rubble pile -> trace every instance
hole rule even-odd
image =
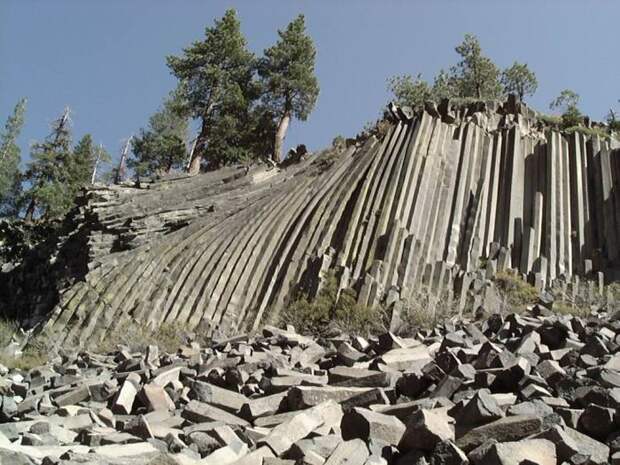
[[[155,345],[136,353],[123,346],[113,353],[65,353],[28,372],[4,369],[1,379],[0,463],[62,465],[92,464],[265,465],[332,465],[571,464],[620,464],[620,312],[594,311],[588,318],[556,314],[542,306],[535,306],[527,314],[494,315],[480,321],[454,320],[406,338],[391,333],[365,338],[336,332],[320,339],[299,335],[291,326],[285,330],[266,325],[258,336],[241,335],[203,347],[190,340],[174,354],[161,353]]]

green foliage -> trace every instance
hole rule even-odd
[[[565,132],[570,134],[576,132],[584,134],[588,136],[597,136],[603,139],[608,139],[612,136],[605,129],[598,127],[592,127],[590,128],[582,126],[571,126],[565,128]]]
[[[332,142],[331,146],[338,151],[342,151],[346,149],[346,139],[341,135],[337,135],[332,141]]]
[[[432,99],[433,95],[433,91],[427,82],[422,79],[421,74],[419,74],[414,78],[409,74],[399,76],[394,76],[388,80],[388,88],[393,95],[396,104],[400,106],[407,106],[414,108],[423,106],[425,102]]]
[[[561,92],[559,96],[550,103],[550,108],[556,110],[562,111],[561,120],[561,127],[565,129],[581,125],[583,122],[583,116],[578,107],[580,98],[578,94],[571,90],[566,89]]]
[[[457,79],[444,70],[442,68],[436,76],[435,76],[432,88],[432,95],[435,101],[440,101],[441,99],[448,98],[452,99],[459,96],[459,91],[457,83]]]
[[[607,121],[609,129],[614,132],[619,131],[620,131],[620,120],[614,119],[608,119]]]
[[[278,31],[279,39],[277,43],[264,51],[264,58],[260,60],[258,69],[264,93],[263,99],[265,104],[278,119],[288,113],[298,119],[305,121],[313,109],[319,93],[318,81],[315,75],[315,64],[316,50],[312,39],[306,32],[304,15],[300,15],[291,22],[285,30]]]
[[[61,231],[61,225],[59,221],[50,221],[38,223],[31,223],[20,220],[6,220],[0,220],[0,266],[5,263],[21,263],[32,250],[37,249],[44,249],[46,255],[52,255],[54,249],[51,243],[55,243]],[[0,315],[6,315],[11,308],[4,308],[0,304]]]
[[[79,140],[74,149],[71,160],[67,167],[69,171],[68,176],[71,189],[72,199],[80,188],[90,183],[95,165],[98,157],[106,157],[100,153],[102,147],[95,147],[91,134],[87,134]]]
[[[361,305],[357,303],[356,293],[351,289],[343,289],[338,297],[338,282],[333,272],[329,272],[323,286],[314,300],[310,300],[306,294],[298,295],[283,313],[282,324],[292,324],[300,333],[309,334],[323,334],[331,328],[337,328],[349,332],[361,334],[367,334],[385,329],[385,316],[381,308]]]
[[[455,48],[461,60],[447,71],[441,69],[434,79],[432,86],[418,75],[414,78],[410,75],[395,76],[388,80],[388,90],[393,94],[397,104],[418,107],[428,100],[438,102],[444,98],[477,100],[499,98],[502,94],[502,83],[507,87],[521,89],[524,94],[535,91],[536,84],[534,75],[527,69],[527,65],[520,65],[516,63],[504,73],[502,82],[500,79],[500,72],[496,65],[487,57],[483,55],[479,41],[474,35],[466,34],[462,43]]]
[[[553,115],[540,114],[537,116],[538,120],[539,120],[550,126],[551,126],[555,127],[560,125],[561,123],[561,117],[560,117]]]
[[[97,160],[110,159],[101,147],[95,147],[91,135],[87,134],[72,148],[71,132],[68,108],[62,116],[52,123],[51,133],[44,141],[35,143],[32,147],[31,155],[32,159],[25,174],[25,179],[29,182],[30,186],[24,194],[24,200],[28,202],[26,214],[26,219],[33,219],[36,213],[47,219],[62,216],[73,207],[76,194],[82,188],[90,183]]]
[[[283,31],[279,31],[280,40],[272,47],[265,50],[265,57],[259,60],[249,51],[234,10],[228,10],[222,19],[216,21],[213,27],[206,29],[204,39],[194,43],[179,56],[170,56],[167,60],[169,68],[179,80],[179,99],[182,103],[175,111],[201,121],[201,129],[195,147],[194,158],[203,161],[206,169],[216,169],[224,165],[265,157],[281,150],[281,143],[276,147],[275,131],[285,118],[295,117],[304,121],[314,107],[319,90],[314,71],[316,52],[312,40],[305,32],[304,16],[299,16]],[[134,144],[139,162],[148,153],[159,152],[151,147],[162,144],[152,140],[152,134],[147,129]],[[139,170],[144,166],[146,172],[157,170],[150,161],[134,165]],[[261,81],[254,79],[257,71]],[[172,140],[165,144],[175,144]]]
[[[23,126],[26,103],[26,99],[21,99],[16,105],[12,113],[7,120],[4,131],[0,135],[0,216],[11,217],[16,217],[20,208],[20,201],[22,185],[22,176],[20,170],[20,160],[21,162],[20,150],[17,144],[17,140]]]
[[[572,128],[573,127],[580,126],[583,122],[583,116],[580,111],[576,106],[570,106],[561,116],[561,127],[564,129]]]
[[[479,41],[476,36],[470,34],[466,34],[462,43],[455,48],[456,52],[461,56],[461,61],[451,68],[450,73],[450,78],[460,97],[474,97],[480,99],[492,99],[500,96],[502,90],[499,78],[500,74],[499,70],[495,64],[487,57],[483,55]]]
[[[610,109],[608,114],[607,115],[606,120],[610,131],[614,132],[616,131],[620,131],[620,120],[617,116],[617,112],[612,109]]]
[[[319,94],[319,87],[315,72],[315,64],[316,52],[312,38],[306,32],[304,15],[300,15],[291,22],[285,30],[278,31],[279,39],[277,43],[264,51],[264,57],[259,61],[258,70],[262,94],[262,103],[267,113],[272,116],[273,125],[278,128],[274,131],[274,140],[273,151],[274,159],[278,161],[282,159],[282,145],[288,126],[290,118],[294,117],[304,122],[313,109]]]
[[[246,162],[268,156],[273,152],[273,135],[275,131],[275,125],[271,114],[261,106],[255,105],[238,113],[230,113],[223,115],[212,123],[209,132],[216,135],[211,138],[204,152],[207,162],[207,168],[211,170],[219,168],[223,166],[241,162]]]
[[[37,142],[32,146],[31,155],[32,160],[29,164],[25,176],[26,180],[30,183],[30,188],[24,193],[29,203],[26,215],[28,219],[32,219],[36,211],[47,217],[59,216],[68,211],[72,204],[70,177],[73,170],[68,169],[72,162],[71,135],[68,116],[68,109],[66,109],[62,116],[53,122],[50,135],[42,142]]]
[[[240,24],[233,9],[225,12],[224,18],[215,21],[215,26],[206,29],[204,40],[195,42],[183,51],[182,56],[168,56],[167,61],[172,72],[180,81],[180,95],[186,102],[186,108],[191,116],[209,120],[225,112],[232,106],[243,106],[251,83],[254,55],[247,50],[246,41],[240,30]]]
[[[535,288],[515,274],[507,272],[500,272],[495,275],[494,280],[507,311],[512,312],[520,312],[524,310],[527,305],[535,304],[538,300],[539,293]]]
[[[525,96],[531,96],[537,91],[538,83],[535,74],[530,70],[527,64],[520,64],[515,61],[511,66],[502,72],[501,82],[505,93],[513,93],[519,96],[522,101]]]
[[[580,97],[577,93],[569,89],[566,89],[561,92],[559,96],[554,99],[549,105],[550,109],[556,110],[560,110],[564,112],[568,111],[571,107],[576,107],[579,105]]]
[[[141,129],[139,135],[132,140],[133,151],[133,157],[128,160],[128,166],[133,169],[138,177],[160,175],[169,172],[174,169],[181,169],[187,160],[187,153],[185,144],[188,130],[188,119],[180,109],[183,104],[178,93],[174,91],[164,102],[162,107],[150,117],[148,129]]]
[[[240,30],[240,23],[233,9],[227,11],[222,19],[216,21],[213,27],[205,29],[205,39],[193,43],[190,47],[186,48],[180,56],[170,56],[166,59],[172,72],[179,80],[179,98],[184,102],[183,111],[190,116],[201,120],[201,129],[195,150],[206,161],[209,169],[213,169],[241,158],[237,151],[230,148],[238,147],[247,140],[249,132],[261,125],[255,119],[258,115],[253,112],[252,103],[259,98],[259,88],[253,80],[256,59],[248,49],[246,41]]]

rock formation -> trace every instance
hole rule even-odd
[[[225,332],[257,328],[262,323],[276,322],[293,289],[316,293],[327,270],[334,270],[342,288],[356,289],[360,303],[406,304],[422,285],[436,293],[457,292],[457,297],[468,291],[474,273],[482,268],[489,273],[512,268],[542,289],[558,280],[571,281],[586,278],[611,281],[620,277],[620,142],[578,131],[568,134],[546,126],[534,111],[510,97],[507,102],[480,102],[459,107],[445,100],[438,108],[430,104],[420,114],[392,106],[386,135],[351,141],[344,150],[304,156],[299,162],[280,167],[234,167],[198,176],[167,180],[138,187],[117,186],[95,187],[86,192],[74,220],[81,241],[87,244],[83,275],[62,290],[45,326],[45,331],[76,340],[98,339],[128,323],[153,326],[171,322]]]

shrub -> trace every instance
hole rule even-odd
[[[12,356],[0,351],[0,363],[10,369],[28,370],[34,367],[43,365],[46,360],[48,352],[41,342],[35,342],[27,347],[20,356],[16,357]],[[19,328],[18,323],[12,320],[0,319],[0,350],[5,349],[12,341],[14,335],[18,332]]]
[[[346,148],[346,139],[341,135],[337,135],[332,141],[332,148],[338,151],[339,152],[344,151]]]
[[[526,305],[535,304],[538,300],[539,293],[535,288],[515,274],[508,272],[500,272],[495,275],[494,280],[501,297],[504,304],[504,310],[511,312],[519,312],[525,310]]]
[[[555,115],[539,114],[537,119],[548,125],[554,127],[558,127],[561,122],[561,118]]]
[[[406,334],[413,334],[421,329],[431,329],[440,323],[453,316],[458,314],[458,305],[456,300],[446,293],[442,295],[434,295],[427,286],[422,286],[405,306],[401,315],[403,326],[399,332]]]
[[[583,116],[577,107],[571,105],[561,116],[561,128],[566,129],[571,128],[577,126],[581,126],[583,123]]]
[[[48,359],[47,354],[42,353],[32,349],[25,350],[20,357],[9,357],[5,355],[0,357],[0,363],[10,369],[17,369],[25,371],[29,371],[30,369],[44,365]]]
[[[605,290],[604,294],[608,295],[612,300],[616,301],[620,301],[620,282],[615,282],[605,286]]]
[[[610,139],[611,135],[604,129],[599,127],[594,127],[590,128],[582,126],[573,126],[565,129],[566,133],[571,133],[578,132],[588,136],[597,136],[603,139]]]
[[[585,317],[589,315],[590,311],[587,307],[579,306],[564,300],[554,301],[552,308],[554,312],[565,315],[570,315],[582,317]]]
[[[16,333],[19,327],[15,321],[6,319],[4,318],[0,318],[0,349],[6,347],[12,340],[13,335]]]
[[[365,124],[363,128],[362,133],[357,137],[364,139],[374,136],[379,140],[382,140],[388,134],[391,127],[391,124],[385,115],[384,117],[373,122],[372,121]]]
[[[608,122],[610,131],[620,131],[620,120],[613,120],[613,121]]]
[[[282,315],[281,325],[290,324],[294,326],[299,333],[321,335],[333,328],[356,334],[368,334],[385,329],[385,314],[381,307],[377,306],[372,307],[363,305],[357,303],[357,295],[353,289],[343,289],[338,297],[339,285],[334,273],[330,271],[327,275],[323,286],[313,301],[305,292],[294,292],[292,301]]]

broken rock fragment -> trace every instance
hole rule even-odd
[[[450,423],[450,419],[445,409],[422,409],[412,414],[406,425],[406,430],[401,438],[398,446],[402,451],[406,452],[413,449],[417,449],[429,451],[433,450],[440,441],[454,440],[454,429]]]

